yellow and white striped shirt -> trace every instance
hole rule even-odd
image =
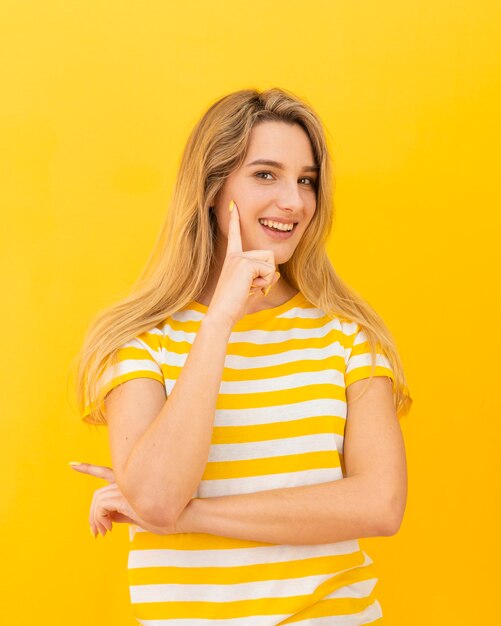
[[[280,306],[246,315],[234,325],[229,341],[217,403],[210,454],[202,479],[193,497],[204,498],[256,492],[272,489],[322,483],[344,478],[343,445],[347,408],[345,390],[348,385],[370,375],[370,350],[364,333],[355,322],[336,317],[332,320],[299,293]],[[357,540],[315,545],[282,545],[235,539],[203,533],[186,533],[160,536],[134,525],[130,527],[128,570],[131,602],[136,619],[145,626],[197,626],[212,624],[238,626],[271,626],[292,623],[304,626],[353,626],[382,623],[382,609],[374,593],[377,578],[372,559],[361,549]],[[150,377],[163,383],[169,397],[208,307],[195,300],[162,323],[125,344],[120,350],[118,371],[108,372],[103,384],[109,389],[132,378]],[[375,375],[394,377],[388,359],[378,350]]]

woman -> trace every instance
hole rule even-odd
[[[239,625],[316,624],[375,624],[381,621],[382,609],[373,591],[377,581],[370,557],[359,547],[358,538],[396,534],[404,514],[407,484],[404,444],[398,419],[409,411],[411,400],[396,347],[380,316],[336,275],[324,247],[333,222],[331,166],[321,122],[310,106],[288,91],[276,88],[265,91],[242,90],[215,101],[196,125],[186,145],[166,222],[146,267],[129,297],[99,315],[90,329],[80,355],[77,392],[85,422],[108,425],[113,469],[84,463],[73,465],[76,470],[106,479],[110,484],[95,492],[90,513],[91,532],[105,534],[114,521],[130,523],[129,581],[133,613],[141,624],[219,624],[226,620]]]

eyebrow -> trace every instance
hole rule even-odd
[[[266,165],[274,167],[278,169],[284,170],[285,166],[281,163],[273,160],[263,159],[258,159],[248,164],[247,163],[247,167],[258,165]],[[302,167],[303,171],[309,171],[318,172],[320,168],[315,165],[310,165]]]

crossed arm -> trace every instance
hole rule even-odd
[[[115,521],[131,521],[160,534],[195,532],[211,534],[244,540],[282,544],[313,544],[328,543],[373,536],[391,535],[397,533],[403,518],[407,496],[407,473],[404,441],[393,403],[391,380],[385,377],[374,377],[362,397],[358,398],[361,388],[366,385],[367,380],[355,381],[346,390],[348,410],[344,439],[344,452],[345,478],[327,483],[263,491],[255,493],[190,500],[177,518],[155,526],[137,517],[128,520],[115,518]],[[76,468],[80,471],[105,478],[94,466]],[[113,512],[109,511],[108,518],[113,521]]]

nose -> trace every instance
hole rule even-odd
[[[277,200],[277,206],[283,209],[288,209],[297,212],[304,208],[304,200],[296,180],[291,182],[284,182],[277,192],[276,202]]]

